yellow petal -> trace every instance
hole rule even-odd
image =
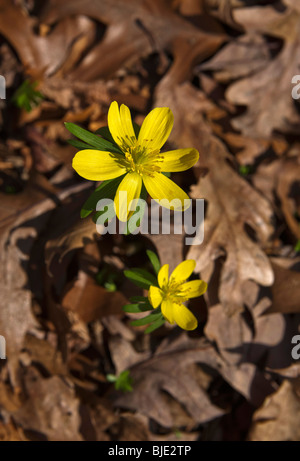
[[[186,330],[193,330],[198,327],[198,322],[195,316],[191,313],[187,307],[183,304],[174,303],[173,306],[172,310],[173,318],[177,325],[183,329]]]
[[[86,179],[95,181],[112,179],[120,176],[126,173],[125,161],[123,156],[118,154],[97,150],[87,149],[77,152],[73,160],[72,166],[79,175]]]
[[[130,111],[128,107],[122,104],[119,111],[118,103],[115,101],[111,103],[108,113],[108,126],[111,134],[114,140],[124,152],[128,147],[135,145],[136,141],[136,138],[132,123]]]
[[[161,311],[163,315],[168,321],[169,323],[173,324],[174,322],[173,310],[174,304],[169,300],[164,300],[163,302],[162,300]]]
[[[143,180],[146,188],[150,196],[160,204],[160,205],[169,209],[173,209],[176,211],[182,211],[187,209],[190,205],[191,201],[186,193],[178,186],[171,180],[161,173],[155,172],[150,176],[143,174]]]
[[[160,288],[164,288],[168,283],[169,275],[169,264],[164,264],[160,269],[158,273],[158,283]]]
[[[154,308],[157,308],[161,303],[163,298],[162,296],[162,292],[159,288],[154,286],[150,286],[149,292],[148,294],[148,298],[151,304]]]
[[[134,209],[128,209],[132,201],[139,198],[141,193],[142,181],[141,177],[138,173],[132,172],[134,173],[128,173],[121,182],[117,190],[114,201],[115,209],[117,216],[120,221],[126,222],[133,213],[135,209],[134,203],[132,204]]]
[[[198,297],[202,295],[206,292],[207,288],[207,283],[201,280],[193,280],[183,284],[180,291],[182,296],[190,298],[193,298]]]
[[[151,150],[161,149],[164,144],[169,136],[173,126],[174,121],[174,117],[170,109],[166,107],[161,108],[155,108],[148,114],[144,120],[139,133],[138,140],[141,145]]]
[[[192,260],[186,260],[182,262],[175,268],[170,277],[170,282],[175,281],[173,282],[179,283],[183,282],[188,279],[193,272],[195,268],[196,264],[195,260],[190,259]]]
[[[196,149],[192,149],[186,148],[188,149],[179,149],[167,152],[161,154],[163,157],[163,161],[159,165],[162,172],[177,172],[184,171],[190,168],[198,161],[199,157],[199,153]]]

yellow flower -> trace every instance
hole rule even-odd
[[[128,209],[130,202],[140,197],[142,182],[151,197],[157,201],[167,199],[162,205],[177,210],[183,210],[188,207],[189,202],[183,200],[190,200],[186,193],[170,179],[165,176],[162,172],[179,172],[191,168],[197,161],[199,157],[198,150],[191,148],[179,149],[163,153],[159,152],[169,136],[173,126],[174,119],[171,110],[166,107],[153,109],[145,118],[137,138],[135,134],[129,108],[122,104],[119,109],[118,104],[115,100],[110,106],[108,113],[108,125],[111,135],[123,154],[90,149],[80,150],[73,159],[73,167],[79,175],[89,180],[109,180],[125,175],[117,189],[114,201],[117,216],[122,221],[127,221],[133,211]],[[168,202],[175,199],[179,202],[169,206]],[[123,190],[127,194],[120,194]]]
[[[154,286],[150,286],[148,297],[151,304],[155,309],[161,305],[161,311],[164,317],[172,324],[176,323],[180,328],[187,330],[193,330],[197,327],[198,323],[196,318],[187,308],[184,304],[188,299],[200,296],[206,292],[207,287],[207,283],[201,280],[186,281],[194,271],[196,264],[194,260],[185,260],[177,266],[169,278],[169,264],[163,265],[159,271],[158,276],[158,283],[159,287]]]

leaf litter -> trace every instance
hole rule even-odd
[[[254,2],[193,1],[78,1],[14,2],[0,0],[0,74],[6,77],[7,100],[0,100],[0,204],[1,286],[0,332],[7,340],[7,359],[0,361],[0,440],[96,440],[100,441],[131,440],[299,440],[299,366],[292,354],[292,338],[299,335],[299,242],[300,238],[299,179],[299,103],[292,96],[292,77],[298,72],[299,50],[299,2]],[[176,122],[167,147],[196,147],[201,156],[194,168],[172,178],[194,199],[205,200],[205,233],[202,245],[187,246],[183,235],[99,235],[90,216],[80,219],[80,209],[96,186],[79,178],[70,164],[77,149],[67,143],[69,135],[63,123],[74,123],[93,132],[106,125],[108,107],[114,99],[129,106],[138,124],[153,106],[170,106]],[[141,315],[122,311],[131,296],[146,296],[146,290],[134,286],[122,273],[137,266],[149,270],[146,250],[156,251],[162,263],[174,268],[184,259],[196,259],[196,274],[209,283],[207,293],[188,305],[200,323],[196,330],[187,333],[167,323],[149,335],[144,334],[145,327],[130,324]],[[33,102],[31,112],[15,104],[12,96],[31,84],[44,98]],[[130,377],[130,386],[124,392],[106,377]]]

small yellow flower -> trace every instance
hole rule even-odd
[[[173,126],[174,118],[170,109],[166,107],[153,109],[145,118],[137,139],[134,131],[130,111],[128,107],[122,104],[119,109],[118,104],[115,100],[110,106],[108,113],[108,125],[111,135],[123,154],[89,149],[78,151],[73,160],[73,167],[79,175],[89,180],[109,180],[125,175],[118,188],[114,200],[117,216],[122,221],[127,221],[132,213],[128,208],[131,201],[140,197],[142,182],[151,197],[157,201],[167,199],[166,203],[161,205],[171,208],[167,204],[177,198],[181,208],[175,206],[175,210],[184,210],[188,202],[183,202],[190,199],[185,192],[171,180],[161,173],[166,172],[177,172],[184,171],[192,167],[197,161],[199,157],[198,150],[191,148],[179,149],[163,153],[159,152],[169,136]],[[120,194],[123,190],[127,194]]]
[[[194,260],[185,260],[177,266],[169,278],[169,264],[163,265],[159,271],[158,276],[158,283],[159,287],[151,286],[149,290],[148,297],[151,304],[155,309],[161,305],[161,311],[163,315],[171,324],[175,323],[184,330],[193,330],[197,327],[198,323],[196,318],[187,308],[184,304],[188,299],[200,296],[206,292],[207,287],[207,283],[201,280],[186,281],[194,271],[196,263]]]

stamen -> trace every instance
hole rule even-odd
[[[164,156],[160,154],[159,149],[154,150],[149,152],[147,147],[139,145],[136,139],[131,138],[127,136],[135,145],[129,146],[125,139],[122,139],[119,145],[124,153],[126,159],[128,163],[127,170],[129,172],[136,172],[141,175],[146,175],[154,177],[154,173],[161,171],[160,163],[164,161]]]
[[[189,298],[187,295],[188,290],[182,291],[181,290],[181,286],[182,286],[184,282],[180,282],[172,281],[174,282],[170,282],[162,289],[163,295],[163,299],[167,299],[171,301],[172,303],[181,304],[186,302]]]

